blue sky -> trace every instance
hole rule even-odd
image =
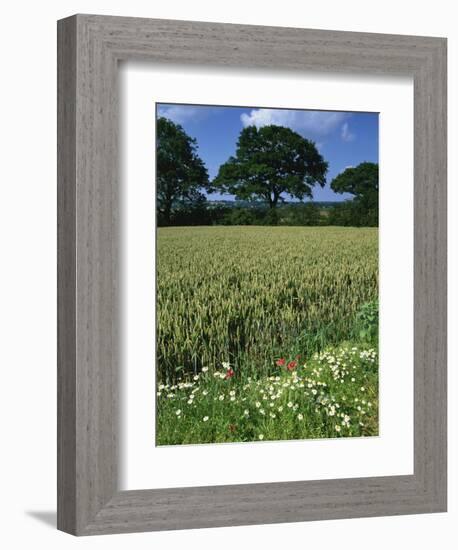
[[[352,196],[332,192],[329,185],[333,178],[348,167],[367,161],[378,163],[378,113],[367,113],[281,109],[272,109],[252,107],[202,106],[196,105],[166,104],[157,104],[157,115],[166,117],[182,126],[186,133],[197,140],[199,155],[205,163],[211,179],[216,176],[220,165],[228,160],[230,156],[235,154],[237,140],[241,130],[246,126],[251,125],[261,126],[269,124],[275,124],[288,127],[316,143],[317,148],[329,165],[326,184],[324,189],[317,185],[313,189],[313,200],[318,201],[341,201]],[[231,198],[227,195],[211,194],[210,199]]]

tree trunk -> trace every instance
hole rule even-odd
[[[269,208],[272,209],[276,208],[278,201],[278,195],[274,193],[273,198],[271,194],[270,193],[268,199],[269,201]]]
[[[163,213],[164,219],[167,225],[170,225],[171,213],[172,201],[167,201],[164,206]]]

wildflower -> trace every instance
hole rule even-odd
[[[264,435],[263,434],[259,434],[258,438],[259,440],[263,440],[264,439]]]
[[[261,403],[259,401],[255,403],[256,408],[260,408],[261,407]]]
[[[209,370],[208,367],[203,367],[202,370],[203,373],[209,372],[207,371]]]
[[[284,358],[281,358],[277,360],[276,363],[277,366],[281,367],[285,365],[286,361]]]
[[[290,401],[289,403],[288,401],[288,405],[287,403],[288,408],[292,408],[293,407],[293,403]]]
[[[177,410],[176,411],[176,415],[179,416],[181,415],[181,410],[179,409]]]
[[[298,420],[302,421],[304,417],[303,416],[300,412],[297,416]]]
[[[199,380],[199,375],[195,375],[193,378],[194,382],[195,381]]]
[[[233,390],[232,389],[229,393],[230,396],[235,396],[235,393],[237,393]]]
[[[290,361],[287,365],[288,372],[289,371],[293,371],[297,366],[297,361]]]
[[[222,365],[223,369],[228,370],[230,369],[230,363],[228,362],[222,362]]]
[[[283,410],[283,406],[279,406],[281,407],[278,407],[277,411],[278,409],[278,412],[282,412]]]
[[[365,390],[364,386],[363,388],[362,386],[360,389],[361,392],[364,392]]]
[[[208,391],[207,390],[203,390],[202,393],[205,397],[208,393]]]
[[[336,431],[339,432],[341,431],[341,427],[338,425],[336,425],[335,428]]]
[[[209,418],[208,416],[204,416],[203,419],[204,422],[206,422],[210,419]]]
[[[225,379],[229,379],[234,376],[235,373],[233,369],[232,368],[228,368],[230,369],[227,369],[227,371],[225,375]]]
[[[192,405],[193,401],[193,399],[189,399],[187,402],[187,404],[188,404]]]
[[[224,399],[224,395],[220,395],[218,399],[221,401],[225,400]]]
[[[271,412],[269,415],[272,419],[275,419],[276,418],[276,414]]]
[[[247,409],[244,410],[244,414],[247,418],[249,415],[249,410]]]

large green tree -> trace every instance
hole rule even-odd
[[[364,162],[355,167],[348,168],[334,178],[331,184],[331,189],[337,193],[348,193],[354,195],[356,201],[361,205],[369,209],[378,208],[378,177],[379,173],[378,164],[370,162]]]
[[[182,201],[193,203],[200,202],[205,199],[201,191],[208,187],[209,181],[207,170],[203,162],[197,154],[197,144],[196,140],[187,135],[181,126],[164,117],[160,117],[157,121],[157,208],[166,225],[170,223],[173,206]]]
[[[370,226],[374,226],[378,225],[378,215],[379,193],[378,175],[379,173],[378,164],[370,162],[364,162],[355,167],[348,168],[334,178],[331,184],[331,189],[337,193],[348,193],[354,196],[353,201],[340,204],[331,211],[330,222],[337,225]]]
[[[221,165],[217,176],[213,182],[215,188],[244,200],[259,199],[266,201],[270,208],[274,209],[284,193],[297,199],[312,198],[312,187],[317,184],[324,186],[328,164],[318,152],[314,143],[288,128],[276,125],[268,125],[260,128],[250,126],[243,129],[238,138],[235,156],[229,158],[227,162]]]

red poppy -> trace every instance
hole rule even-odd
[[[234,376],[235,373],[233,369],[231,368],[229,368],[226,373],[225,378],[226,379],[228,379]]]
[[[286,361],[284,358],[281,358],[277,360],[276,363],[277,366],[281,367],[285,365]]]
[[[296,359],[300,359],[301,357],[301,355],[297,355],[296,358]]]
[[[291,371],[295,369],[297,365],[297,361],[290,361],[287,365],[288,372],[289,371]]]

